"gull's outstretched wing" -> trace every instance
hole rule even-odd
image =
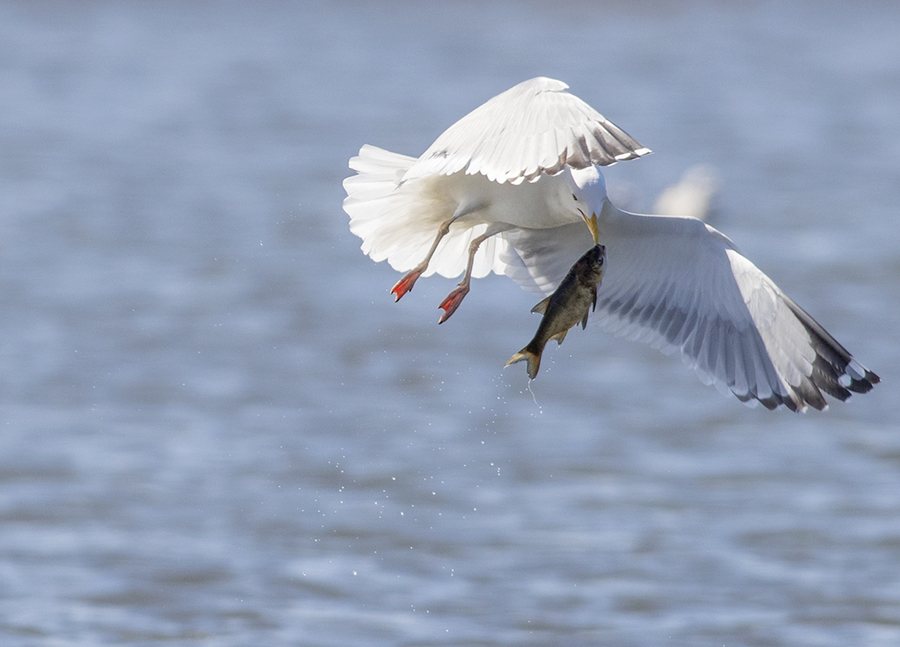
[[[518,184],[525,180],[532,181],[544,173],[553,175],[567,166],[579,169],[593,165],[604,166],[648,154],[650,150],[643,146],[580,99],[565,91],[568,86],[562,81],[539,77],[521,83],[489,100],[447,129],[406,173],[406,180],[433,174],[448,175],[464,170],[467,175],[482,174],[494,182]]]
[[[606,271],[598,294],[597,314],[604,328],[619,335],[648,343],[668,354],[679,350],[685,362],[696,369],[702,380],[734,393],[742,402],[757,400],[770,409],[782,404],[793,410],[823,409],[827,404],[823,393],[844,401],[854,392],[867,393],[880,378],[860,364],[815,320],[784,294],[767,276],[738,252],[729,238],[696,219],[628,214],[606,204],[601,219],[600,240],[607,249]],[[507,274],[525,287],[548,289],[566,263],[570,264],[593,243],[580,227],[565,226],[555,231],[519,232],[517,237],[507,237],[508,249],[503,257]]]

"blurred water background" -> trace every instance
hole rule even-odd
[[[884,2],[611,2],[390,3],[3,2],[0,11],[0,639],[2,645],[355,646],[500,645],[853,646],[900,644],[900,431],[897,323],[900,318],[900,4]],[[341,207],[348,160],[364,142],[416,156],[448,125],[501,90],[536,75],[554,76],[656,153],[607,170],[607,184],[641,211],[695,163],[714,165],[722,181],[714,223],[885,382],[870,394],[806,415],[750,409],[704,385],[677,360],[590,327],[547,349],[542,373],[529,389],[523,367],[501,367],[535,332],[534,297],[501,276],[479,280],[455,317],[439,328],[437,304],[456,282],[436,276],[423,281],[398,305],[387,292],[399,275],[361,255]]]

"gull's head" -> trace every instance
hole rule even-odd
[[[595,166],[591,166],[581,169],[570,168],[569,172],[572,183],[572,194],[576,204],[576,209],[584,219],[593,237],[594,243],[597,245],[599,237],[597,219],[597,214],[601,212],[604,202],[607,198],[605,180],[599,169]]]

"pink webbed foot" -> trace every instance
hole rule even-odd
[[[395,295],[395,302],[399,301],[407,292],[411,291],[417,279],[420,277],[424,270],[424,268],[415,268],[402,277],[393,287],[390,292],[390,293]]]
[[[441,316],[438,323],[440,324],[445,322],[457,309],[465,296],[469,291],[469,285],[459,285],[461,286],[450,292],[446,298],[440,303],[439,308],[445,311]]]

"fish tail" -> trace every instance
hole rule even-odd
[[[517,353],[513,355],[505,365],[507,367],[515,363],[522,361],[527,361],[527,372],[531,380],[535,378],[539,370],[541,359],[541,352],[536,353],[530,349],[529,345]]]

